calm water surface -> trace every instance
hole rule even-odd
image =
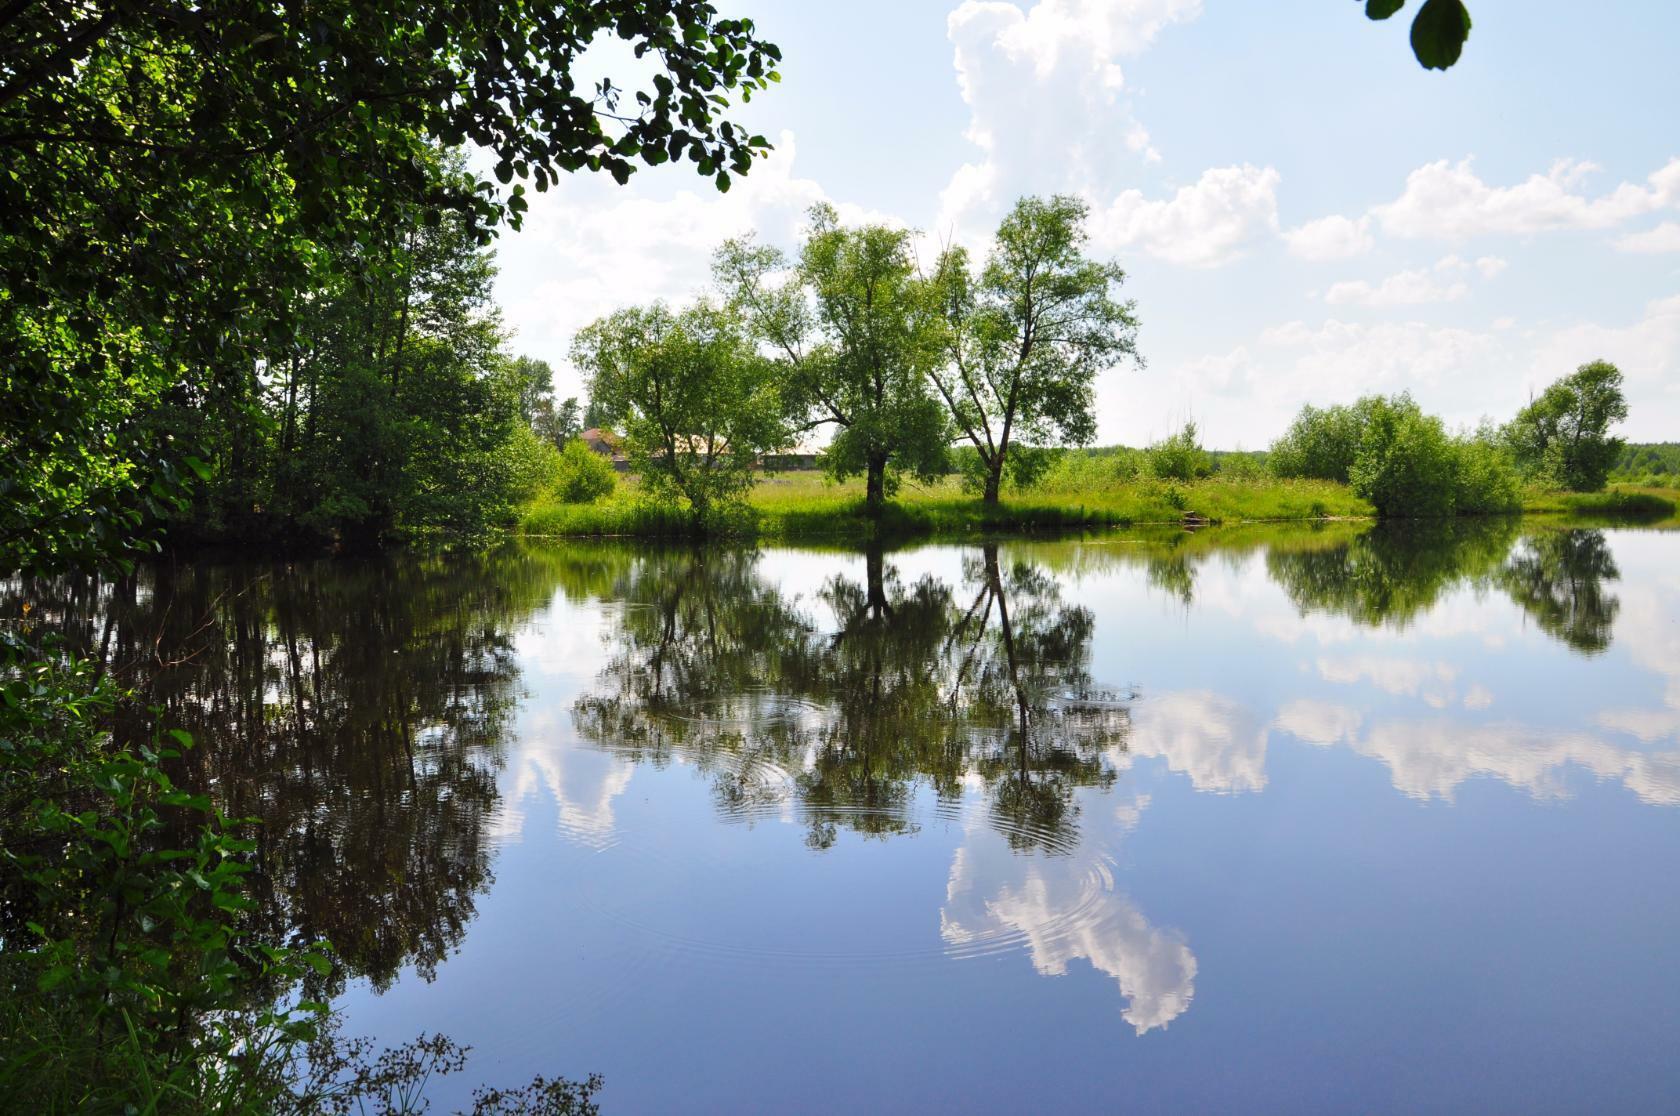
[[[263,914],[279,930],[338,941],[344,966],[334,985],[353,1029],[393,1042],[440,1029],[477,1049],[467,1074],[437,1083],[438,1108],[462,1101],[474,1083],[602,1072],[606,1111],[1677,1111],[1680,1091],[1680,534],[1509,524],[1423,531],[1341,526],[865,552],[554,546],[467,557],[162,570],[113,600],[62,602],[88,642],[177,662],[150,675],[154,696],[205,742],[191,760],[236,811],[262,816]]]

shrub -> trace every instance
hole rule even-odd
[[[1062,459],[1070,455],[1067,451],[1056,448],[1025,445],[1014,445],[1005,460],[1005,479],[1009,490],[1019,492],[1040,489]],[[972,445],[952,449],[950,460],[959,476],[963,492],[972,495],[983,494],[987,480],[987,470],[984,462]]]
[[[1522,504],[1521,479],[1507,450],[1486,436],[1477,436],[1457,440],[1453,446],[1458,464],[1455,488],[1455,510],[1459,515],[1508,513],[1520,510]]]
[[[1322,409],[1306,405],[1286,432],[1272,447],[1267,461],[1275,475],[1285,478],[1313,478],[1349,483],[1352,466],[1359,451],[1362,437],[1372,409],[1379,400],[1375,397],[1369,397],[1351,405],[1337,405]]]
[[[592,503],[612,493],[616,486],[617,478],[610,461],[593,451],[581,439],[573,439],[557,454],[552,489],[559,502],[575,504]]]
[[[1371,501],[1381,516],[1414,518],[1452,515],[1456,509],[1458,462],[1454,446],[1439,418],[1424,415],[1408,394],[1391,399],[1376,397],[1362,402],[1368,405],[1368,417],[1360,438],[1358,451],[1349,470],[1349,481],[1356,494]]]
[[[554,485],[558,479],[561,467],[561,453],[550,443],[541,438],[527,425],[521,423],[516,425],[505,450],[510,480],[510,494],[515,503],[528,500]]]
[[[1219,476],[1230,480],[1243,481],[1254,481],[1264,479],[1268,474],[1268,467],[1264,454],[1234,451],[1215,454],[1214,461],[1215,471]]]
[[[1147,457],[1151,470],[1156,477],[1167,480],[1190,481],[1206,477],[1212,473],[1212,457],[1199,445],[1195,423],[1187,421],[1182,430],[1149,447]]]

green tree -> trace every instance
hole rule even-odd
[[[552,439],[556,445],[563,445],[567,442],[578,437],[584,428],[579,403],[577,397],[566,397],[555,410],[551,429]]]
[[[1115,301],[1112,292],[1125,278],[1120,267],[1085,257],[1087,206],[1074,197],[1022,198],[999,228],[993,250],[978,275],[973,274],[965,249],[951,248],[939,260],[935,281],[942,319],[941,352],[929,373],[956,426],[974,447],[980,461],[984,502],[996,505],[1006,470],[1018,471],[1024,463],[1045,464],[1042,456],[1013,454],[1018,442],[1088,444],[1096,434],[1092,386],[1096,375],[1127,357],[1136,358],[1135,303]]]
[[[511,377],[517,388],[517,404],[520,418],[535,429],[539,427],[545,415],[552,416],[554,412],[552,369],[547,362],[527,356],[519,356],[512,361]]]
[[[680,498],[689,505],[695,527],[705,529],[716,513],[738,503],[752,482],[752,466],[759,455],[783,444],[787,435],[774,367],[756,351],[734,311],[702,302],[679,312],[659,305],[621,310],[584,328],[574,341],[572,359],[586,374],[592,401],[623,423],[627,453],[646,490],[657,498]]]
[[[261,361],[288,363],[297,324],[339,270],[356,278],[385,264],[386,234],[406,207],[459,215],[477,238],[524,210],[523,180],[542,191],[562,173],[603,169],[622,181],[637,166],[685,158],[723,189],[768,146],[726,118],[731,93],[747,97],[773,80],[779,52],[748,21],[722,18],[705,0],[574,0],[528,7],[490,3],[390,5],[350,0],[301,7],[155,0],[94,7],[62,0],[0,8],[0,317],[0,563],[4,567],[107,554],[169,508],[191,445],[168,441],[143,420],[158,403],[187,404],[233,385],[246,396]],[[574,76],[573,61],[605,34],[625,39],[642,59],[640,88]],[[496,178],[513,188],[434,174],[431,145],[470,142],[493,153]]]
[[[327,261],[318,273],[321,283],[294,318],[291,337],[260,364],[232,363],[196,392],[170,392],[136,420],[154,441],[198,446],[215,471],[187,513],[174,519],[177,531],[240,540],[286,537],[374,544],[393,535],[429,530],[480,531],[506,513],[515,483],[509,447],[523,414],[540,405],[541,367],[501,356],[502,331],[492,299],[494,263],[464,218],[451,212],[428,224],[420,207],[404,206],[363,252],[372,260]],[[432,154],[439,176],[464,179],[461,157]]]
[[[928,388],[927,373],[936,354],[935,315],[928,285],[917,277],[909,231],[877,225],[846,229],[831,206],[819,205],[812,208],[807,238],[792,277],[778,284],[773,277],[789,265],[780,251],[748,241],[730,241],[718,251],[714,266],[720,282],[750,324],[755,337],[775,354],[790,415],[806,429],[829,424],[837,429],[826,454],[827,468],[837,479],[862,473],[866,479],[866,506],[877,517],[900,472],[930,479],[946,466],[947,431],[941,409]]]
[[[1446,70],[1458,61],[1471,30],[1471,16],[1462,0],[1425,0],[1412,23],[1410,38],[1413,53],[1419,63],[1428,69]],[[1361,0],[1370,20],[1387,20],[1404,7],[1405,0]]]
[[[1611,424],[1627,419],[1628,407],[1622,391],[1623,374],[1613,364],[1601,360],[1582,365],[1576,371],[1550,385],[1540,397],[1521,410],[1505,431],[1506,439],[1523,471],[1574,491],[1600,491],[1621,454],[1624,442],[1609,435]]]

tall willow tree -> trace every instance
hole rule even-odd
[[[942,320],[940,359],[929,366],[930,375],[956,426],[976,449],[985,503],[997,504],[1006,470],[1019,475],[1025,464],[1019,446],[1053,442],[1085,444],[1095,438],[1094,381],[1098,373],[1136,355],[1135,304],[1114,299],[1125,273],[1117,266],[1086,257],[1085,204],[1070,196],[1021,199],[1002,223],[987,262],[976,274],[965,249],[953,247],[941,256],[935,278]]]
[[[871,515],[879,515],[891,487],[904,471],[930,478],[945,466],[948,429],[926,376],[937,353],[937,311],[929,284],[918,276],[909,231],[882,226],[843,227],[834,208],[820,204],[812,209],[806,242],[788,279],[789,260],[778,250],[743,239],[722,246],[714,262],[718,280],[781,366],[784,396],[797,427],[833,426],[836,431],[827,453],[828,470],[838,478],[861,474],[866,478],[866,504]]]

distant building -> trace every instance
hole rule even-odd
[[[629,465],[623,438],[613,431],[597,427],[592,427],[583,431],[578,436],[593,452],[609,459],[618,472],[627,472]],[[760,470],[773,472],[820,469],[823,464],[822,455],[790,448],[761,455],[754,463]],[[706,442],[699,435],[678,435],[679,451],[699,457],[706,456]],[[732,452],[725,443],[716,451],[719,456],[727,456]]]
[[[597,427],[592,427],[582,431],[579,436],[592,451],[605,456],[610,456],[622,452],[622,438],[614,432]]]
[[[590,450],[601,456],[608,458],[616,471],[625,473],[628,469],[628,459],[623,449],[623,439],[612,431],[596,427],[591,427],[581,432],[579,437]]]

